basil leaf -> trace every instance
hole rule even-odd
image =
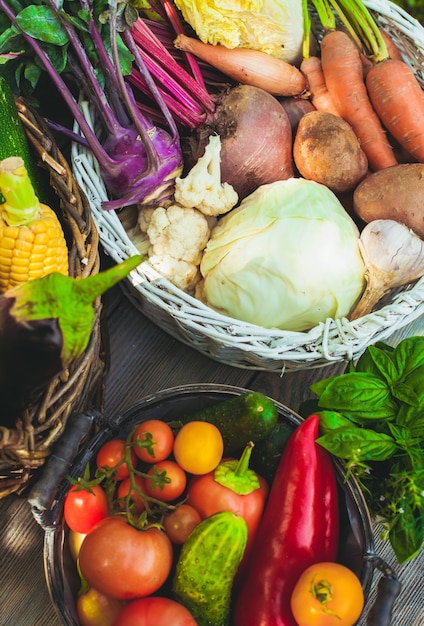
[[[383,378],[386,382],[390,384],[398,379],[399,375],[391,356],[392,353],[388,353],[387,351],[376,346],[369,346],[367,349],[369,358],[374,365],[373,372],[375,376]],[[372,373],[371,371],[366,373]]]
[[[397,411],[397,406],[392,397],[389,388],[385,382],[371,374],[360,372],[353,372],[334,377],[328,381],[324,388],[314,387],[315,394],[319,391],[319,407],[341,411],[345,417],[356,421],[385,419],[383,420],[391,420],[395,418]]]
[[[332,431],[318,438],[317,443],[322,446],[330,453],[338,457],[356,462],[361,461],[383,461],[391,457],[397,449],[397,445],[391,436],[371,430],[352,426],[353,427],[343,427]]]
[[[424,439],[424,410],[417,410],[417,408],[409,405],[404,404],[400,408],[397,415],[396,420],[396,424],[407,426],[411,429],[415,429],[418,434],[421,433],[421,439]]]
[[[373,346],[368,346],[365,351],[358,360],[356,364],[356,371],[364,372],[373,374],[378,377],[384,378],[381,371],[376,363],[374,351],[378,349],[379,351],[385,353],[389,358],[395,349],[382,342],[378,342]]]
[[[417,400],[415,406],[424,406],[424,366],[420,364],[420,366],[416,368],[406,376],[402,378],[402,382],[410,388],[411,393],[415,394]]]
[[[326,388],[337,376],[333,376],[325,379],[322,379],[314,383],[310,386],[310,388],[316,395],[321,396],[324,392]],[[343,376],[346,374],[342,374]]]
[[[389,423],[388,426],[390,433],[399,447],[408,450],[419,444],[419,439],[413,436],[411,431],[409,428],[391,423]]]
[[[403,378],[405,378],[411,374],[417,368],[424,366],[424,337],[417,336],[403,339],[394,350],[393,358],[399,374]]]
[[[320,417],[320,426],[321,430],[325,433],[339,428],[352,426],[351,422],[338,412],[325,410],[323,411],[319,411],[318,413]]]
[[[35,39],[47,43],[53,44],[59,46],[63,46],[67,44],[69,40],[66,32],[62,27],[60,21],[51,7],[45,6],[38,6],[32,5],[23,9],[17,16],[17,21],[20,28],[26,33]]]
[[[401,402],[408,404],[414,407],[419,407],[420,401],[419,397],[413,388],[407,382],[396,381],[391,387],[391,392],[393,396]]]
[[[415,514],[413,509],[407,502],[398,512],[395,522],[389,532],[389,540],[399,563],[401,564],[417,556],[420,551],[424,541],[424,535],[423,518]]]

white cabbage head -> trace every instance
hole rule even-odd
[[[226,315],[267,328],[301,331],[307,330],[329,318],[340,318],[347,315],[365,288],[365,267],[359,248],[359,232],[357,226],[333,193],[324,185],[298,177],[262,186],[242,201],[239,207],[223,217],[213,231],[205,250],[201,264],[203,298],[209,306]]]

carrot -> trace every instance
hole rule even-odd
[[[390,58],[399,60],[403,60],[402,55],[399,49],[394,41],[388,33],[384,30],[380,28],[380,33],[386,45],[387,51]]]
[[[382,29],[379,29],[382,38],[385,43],[387,51],[388,56],[393,59],[403,60],[402,55],[399,49],[393,40],[387,32]],[[365,78],[369,71],[374,65],[373,61],[369,58],[361,51],[361,57],[363,65],[363,74]]]
[[[359,49],[353,40],[346,32],[335,30],[324,35],[321,44],[321,59],[326,85],[335,102],[341,116],[351,125],[361,144],[363,150],[367,156],[370,168],[375,171],[397,164],[393,150],[387,139],[385,131],[369,99],[366,86],[363,77],[363,69]]]
[[[424,94],[411,68],[404,61],[388,58],[376,64],[367,74],[366,83],[370,99],[378,115],[389,132],[408,153],[419,162],[424,162]]]
[[[297,67],[287,62],[260,51],[242,48],[235,48],[231,49],[221,45],[215,45],[204,43],[197,39],[180,34],[173,43],[177,49],[193,54],[239,83],[261,88],[275,96],[293,96],[301,94],[306,86],[306,79]]]
[[[318,110],[331,113],[340,116],[339,112],[329,92],[325,81],[320,58],[315,56],[310,56],[303,59],[299,69],[305,76],[307,84],[307,88],[310,94],[310,99],[316,110]]]

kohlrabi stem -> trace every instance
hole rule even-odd
[[[48,0],[49,5],[55,13],[71,44],[72,49],[78,60],[83,71],[86,80],[94,96],[94,101],[101,111],[104,119],[110,131],[114,133],[114,128],[118,130],[116,117],[112,111],[103,90],[102,90],[98,81],[95,77],[94,69],[80,40],[76,34],[73,26],[68,21],[63,19],[57,7],[57,3],[53,0]],[[104,46],[101,37],[94,40],[95,35],[90,28],[90,33],[93,39],[103,72],[104,73],[108,71],[102,51]],[[85,3],[81,0],[81,5],[89,11],[89,5],[84,7]],[[91,27],[92,21],[90,18],[90,25]]]
[[[60,93],[71,113],[77,122],[83,134],[86,138],[95,157],[101,162],[106,160],[111,166],[115,163],[104,150],[100,142],[82,114],[77,102],[69,90],[66,84],[57,71],[47,54],[37,41],[20,29],[15,15],[5,0],[0,0],[0,7],[13,24],[32,48]]]
[[[112,56],[117,67],[116,78],[124,101],[127,105],[128,111],[133,113],[132,120],[143,141],[145,147],[148,165],[146,171],[154,169],[158,171],[160,164],[160,158],[148,130],[153,130],[154,125],[150,123],[150,129],[148,128],[145,118],[134,113],[137,111],[134,100],[131,100],[130,91],[127,87],[120,69],[116,39],[112,35],[116,28],[116,0],[111,0],[110,6],[114,9],[110,18]],[[156,94],[157,90],[156,85],[146,69],[146,75],[149,79],[149,88],[152,84],[152,93],[166,116],[166,120],[170,126],[173,136],[180,138],[174,121],[162,99],[160,94]],[[126,44],[131,53],[134,51],[128,46],[133,41],[127,30],[123,32],[123,40]],[[159,101],[155,96],[159,95]],[[165,108],[163,111],[162,107],[162,103]],[[141,171],[140,176],[145,173]]]
[[[124,109],[118,93],[116,89],[116,83],[115,79],[116,73],[116,67],[120,68],[120,64],[113,64],[108,52],[105,47],[101,34],[92,16],[92,8],[87,0],[80,0],[81,6],[87,10],[91,17],[89,24],[89,32],[92,38],[98,55],[105,81],[108,86],[108,96],[112,104],[114,113],[119,123],[123,125],[128,125],[129,121],[128,114]],[[114,33],[110,40],[114,41],[117,35]],[[118,9],[114,6],[115,11]]]

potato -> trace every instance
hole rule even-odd
[[[295,164],[302,177],[324,184],[334,192],[345,192],[352,189],[366,176],[368,169],[368,161],[351,126],[340,117],[324,111],[313,111],[306,114],[300,119],[294,142],[293,153]]]
[[[370,222],[377,219],[390,219],[400,222],[413,230],[419,237],[424,238],[424,164],[418,163],[408,163],[393,166],[374,173],[360,183],[353,193],[353,204],[354,212],[365,222]]]

